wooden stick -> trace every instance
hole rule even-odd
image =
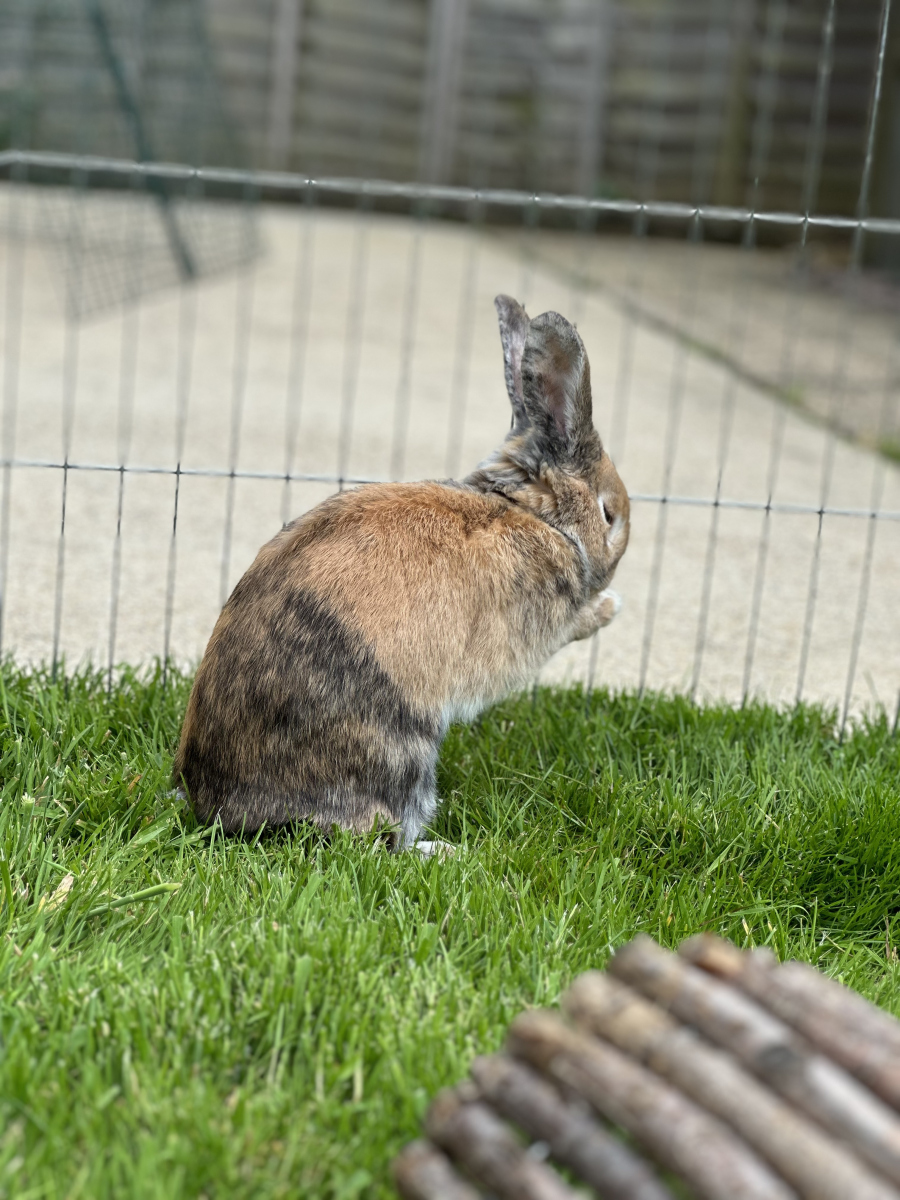
[[[586,1109],[567,1102],[549,1082],[530,1068],[504,1055],[475,1058],[471,1071],[482,1095],[501,1113],[520,1127],[530,1136],[546,1143],[554,1159],[572,1170],[581,1181],[588,1184],[609,1200],[671,1200],[672,1194],[656,1177],[650,1165],[605,1129]]]
[[[872,1173],[849,1151],[779,1099],[724,1052],[714,1048],[692,1030],[679,1025],[671,1016],[618,980],[596,971],[579,977],[563,1000],[563,1007],[579,1027],[602,1036],[673,1083],[704,1108],[723,1118],[774,1166],[801,1196],[825,1200],[900,1200],[900,1192]]]
[[[507,1047],[512,1053],[544,1071],[552,1080],[587,1100],[601,1114],[627,1131],[661,1163],[685,1179],[702,1200],[771,1200],[797,1196],[753,1151],[717,1118],[707,1113],[681,1093],[604,1041],[569,1028],[552,1014],[536,1011],[523,1014],[511,1024]]]
[[[404,1200],[480,1200],[481,1194],[457,1175],[452,1165],[443,1153],[429,1142],[418,1140],[408,1144],[392,1162],[392,1173],[397,1189]]]
[[[504,1123],[486,1104],[470,1098],[464,1087],[441,1091],[431,1104],[426,1117],[426,1130],[430,1137],[452,1156],[479,1183],[484,1185],[501,1200],[580,1200],[577,1193],[570,1188],[553,1169],[536,1158],[528,1155]],[[475,1096],[478,1091],[470,1085]]]
[[[782,1022],[741,992],[662,948],[648,938],[642,936],[620,950],[609,963],[610,972],[661,1003],[685,1022],[730,1051],[769,1085],[851,1147],[870,1164],[896,1184],[900,1184],[900,1120],[894,1112],[837,1065],[811,1049],[808,1043]]]
[[[743,953],[729,943],[708,934],[689,939],[678,951],[691,962],[709,972],[735,984],[805,1036],[816,1046],[858,1077],[893,1107],[900,1109],[900,1021],[865,1000],[856,993],[805,964],[791,961],[780,966],[770,952],[762,950]]]

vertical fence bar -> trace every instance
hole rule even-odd
[[[336,472],[338,479],[338,490],[342,492],[349,469],[362,348],[365,308],[365,296],[368,278],[368,259],[370,228],[370,200],[364,184],[358,207],[346,320],[341,385],[341,405],[339,423]]]
[[[10,175],[12,185],[9,198],[9,231],[4,323],[2,452],[3,456],[2,493],[0,497],[0,654],[5,650],[9,587],[9,567],[12,515],[13,464],[17,443],[24,304],[25,300],[25,254],[30,231],[27,218],[28,198],[23,193],[29,173],[27,164],[15,163]],[[37,16],[36,11],[26,10],[27,18],[19,29],[20,39],[17,57],[20,78],[26,78],[32,68]],[[26,143],[27,116],[24,89],[20,89],[13,111],[9,133],[11,144]]]
[[[849,714],[869,596],[875,542],[878,525],[878,517],[887,476],[886,464],[883,456],[879,456],[874,466],[866,541],[851,642],[851,649],[848,664],[841,721],[841,734],[843,734]],[[879,418],[879,441],[884,437],[889,426],[894,383],[894,372],[897,361],[897,348],[894,342],[889,351],[886,363],[884,388]]]
[[[224,606],[230,591],[229,579],[230,575],[237,465],[240,451],[241,433],[249,362],[256,272],[255,261],[251,260],[244,279],[238,273],[237,282],[235,342],[228,461],[230,473],[227,486],[220,580],[220,606]],[[252,200],[251,194],[245,190],[244,203],[249,204]]]
[[[412,363],[417,332],[423,232],[426,215],[424,204],[420,202],[416,207],[408,262],[402,314],[398,378],[395,393],[392,435],[389,459],[389,477],[393,480],[402,479],[405,469],[410,402]]]
[[[457,325],[451,381],[450,406],[447,431],[445,457],[445,470],[448,478],[456,478],[461,469],[462,454],[465,429],[478,283],[478,271],[483,230],[484,208],[477,195],[468,213],[468,242],[465,265],[457,305]]]
[[[872,509],[867,522],[866,542],[857,599],[849,659],[841,714],[840,733],[843,736],[849,714],[868,601],[876,534],[878,522],[878,509],[880,505],[885,476],[884,463],[877,463],[873,482],[871,502]]]
[[[27,168],[17,164],[12,173],[13,184],[9,197],[9,248],[5,295],[3,372],[3,406],[2,451],[3,456],[2,505],[0,512],[0,652],[4,647],[5,627],[8,603],[13,461],[16,453],[23,315],[25,290],[25,259],[27,240],[27,219],[24,215],[27,199],[22,193],[27,176]]]
[[[668,503],[681,423],[688,362],[688,349],[684,340],[679,337],[674,346],[675,359],[670,387],[664,438],[663,471],[660,490],[661,496],[659,504],[647,596],[638,683],[639,693],[644,692],[655,628],[667,530],[669,508]],[[690,243],[696,246],[702,237],[702,226],[700,218],[697,214],[690,223]],[[692,327],[696,301],[697,288],[690,288],[688,300],[687,327]]]
[[[139,286],[143,258],[142,209],[140,202],[144,194],[139,176],[134,172],[130,177],[130,233],[126,241],[126,271],[131,270],[132,286],[125,288],[122,310],[119,374],[119,395],[117,411],[117,459],[119,463],[116,528],[114,540],[110,585],[110,616],[107,661],[107,690],[112,690],[117,635],[121,577],[122,533],[125,481],[132,439],[140,323]]]
[[[730,448],[736,397],[737,377],[732,371],[726,377],[721,407],[717,459],[716,484],[705,556],[700,606],[696,631],[694,656],[689,693],[692,699],[696,697],[705,652],[717,549],[723,479]],[[733,297],[732,331],[734,356],[738,357],[746,328],[749,310],[747,305],[741,303],[743,288],[737,287]],[[747,257],[752,253],[754,242],[754,228],[752,220],[747,226],[743,252]],[[737,310],[742,312],[744,318],[741,333],[737,331]],[[739,273],[746,283],[746,270]]]
[[[594,688],[599,655],[599,630],[592,635],[589,656],[586,691],[585,695],[586,705],[586,711],[589,710],[591,694]]]
[[[877,525],[877,513],[881,503],[886,475],[884,459],[880,456],[875,465],[870,503],[872,511],[868,522],[866,544],[858,594],[841,720],[841,736],[844,731],[848,717],[867,607]],[[861,222],[868,214],[869,200],[878,110],[880,102],[889,27],[891,0],[883,0],[877,66],[871,104],[871,113],[857,215]],[[882,443],[888,428],[891,398],[893,367],[896,361],[896,348],[893,344],[888,356],[885,382],[879,419],[878,445]],[[858,266],[862,259],[864,230],[859,225],[854,232],[853,258]]]
[[[517,299],[526,309],[530,306],[535,270],[535,255],[533,243],[533,236],[539,225],[541,212],[535,192],[531,201],[523,207],[523,217],[519,242],[519,252],[521,273]]]
[[[66,528],[69,476],[69,463],[74,425],[77,388],[80,335],[79,319],[84,265],[83,225],[85,196],[88,180],[86,171],[76,169],[73,173],[71,184],[75,194],[70,210],[68,246],[76,255],[76,265],[70,281],[70,290],[67,299],[66,314],[61,424],[63,457],[60,527],[55,577],[51,672],[52,678],[56,680],[60,659],[60,646],[64,593],[66,550]]]
[[[182,281],[179,308],[174,443],[176,467],[174,489],[172,526],[167,563],[165,592],[162,667],[162,687],[166,688],[171,652],[171,640],[174,610],[174,600],[177,570],[177,541],[181,472],[184,455],[196,336],[198,296],[195,286]]]
[[[315,238],[315,221],[313,215],[315,200],[315,185],[309,182],[304,190],[304,204],[298,219],[300,224],[292,303],[291,338],[287,385],[285,397],[285,437],[284,486],[282,496],[282,523],[287,524],[290,519],[291,478],[294,468],[303,403],[313,281]]]
[[[803,696],[818,595],[825,509],[830,495],[837,439],[833,426],[842,396],[845,377],[845,363],[851,351],[852,340],[849,321],[842,322],[844,333],[843,338],[836,338],[835,368],[831,385],[832,396],[829,411],[829,427],[826,431],[819,492],[819,512],[809,575],[795,696],[795,701],[799,704]]]
[[[531,303],[531,290],[533,286],[535,262],[533,240],[539,224],[541,212],[535,192],[530,203],[526,204],[523,209],[523,219],[519,241],[519,254],[522,273],[518,297],[523,307],[527,309]],[[537,667],[532,682],[532,704],[536,707],[542,667]]]

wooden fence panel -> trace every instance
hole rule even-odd
[[[859,191],[882,0],[838,0],[832,39],[824,38],[829,0],[255,0],[0,0],[0,144],[133,155],[136,146],[90,21],[92,6],[105,14],[113,43],[143,112],[154,152],[160,157],[269,166],[318,174],[351,174],[566,192],[593,193],[803,209],[805,180],[818,181],[812,201],[817,209],[853,213]],[[820,160],[810,132],[822,63],[829,79]],[[892,92],[885,101],[885,121],[898,124]],[[883,160],[893,142],[886,132],[878,141]]]

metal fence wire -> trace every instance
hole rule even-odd
[[[830,52],[827,14],[804,165],[803,212],[712,206],[186,167],[37,152],[0,153],[0,334],[2,338],[2,492],[0,496],[0,637],[3,651],[27,661],[116,663],[199,658],[221,604],[262,543],[281,525],[334,491],[369,480],[454,477],[470,469],[503,438],[509,417],[492,298],[512,293],[534,313],[554,308],[577,322],[591,359],[596,424],[633,497],[633,540],[616,576],[624,610],[607,631],[558,655],[540,679],[684,690],[699,698],[819,699],[846,717],[877,705],[895,716],[900,698],[900,405],[896,286],[863,270],[867,237],[893,244],[900,221],[870,217],[871,176],[887,31],[885,5],[856,216],[816,215]],[[764,178],[774,110],[762,97],[750,137],[756,180]]]

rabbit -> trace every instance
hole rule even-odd
[[[333,496],[283,528],[259,553],[230,596],[214,628],[191,692],[174,765],[174,778],[201,820],[219,819],[226,833],[309,819],[327,831],[334,825],[362,833],[379,827],[395,851],[419,845],[424,854],[435,845],[418,839],[437,809],[435,777],[439,747],[451,721],[472,718],[480,709],[526,683],[556,650],[607,625],[619,609],[618,597],[608,587],[629,538],[629,499],[625,488],[593,425],[588,358],[577,329],[554,311],[531,319],[518,302],[502,294],[496,300],[512,419],[510,431],[499,448],[463,481],[369,484]]]

